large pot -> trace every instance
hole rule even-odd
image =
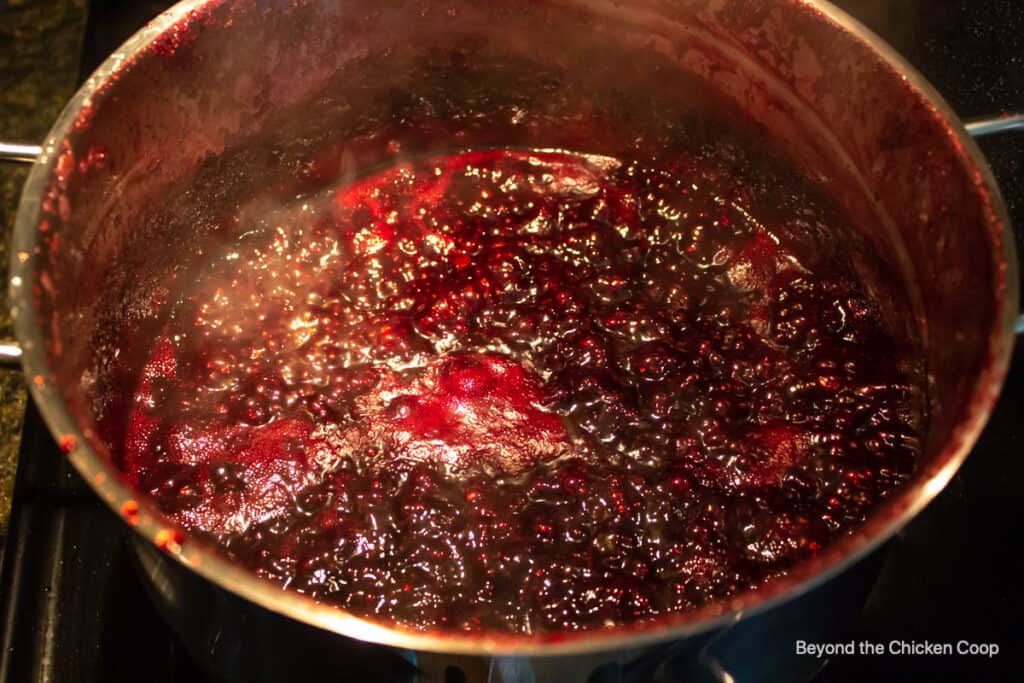
[[[337,634],[402,649],[480,655],[539,656],[626,652],[707,632],[808,592],[852,565],[900,528],[946,485],[973,445],[1000,390],[1012,345],[1018,300],[1017,264],[1004,203],[983,157],[958,118],[930,86],[885,44],[839,10],[816,0],[657,0],[458,3],[452,8],[424,0],[337,3],[324,0],[185,0],[149,24],[103,64],[69,103],[40,149],[5,146],[0,153],[35,159],[18,211],[10,273],[12,311],[27,383],[54,436],[83,478],[139,534],[142,564],[179,616],[199,610],[194,596],[226,591],[268,610]],[[579,100],[559,93],[586,92],[591,109],[612,101],[623,107],[672,108],[672,73],[693,73],[739,105],[865,229],[861,238],[883,256],[887,275],[918,291],[912,334],[919,335],[930,374],[930,426],[917,476],[876,511],[865,525],[776,583],[720,604],[646,625],[551,637],[411,632],[373,623],[263,582],[174,527],[124,482],[116,466],[124,404],[118,397],[136,379],[154,317],[153,297],[165,274],[207,227],[200,215],[183,234],[180,222],[150,220],[166,194],[210,167],[210,159],[283,127],[314,144],[360,129],[360,108],[377,97],[394,98],[383,124],[401,141],[410,105],[400,97],[412,73],[443,73],[454,111],[489,88],[485,70],[466,67],[515,59],[543,76],[518,85],[517,101],[545,111],[555,120],[573,120]],[[388,67],[375,75],[377,90],[353,93],[353,106],[329,122],[281,116],[315,95],[339,72],[357,74],[369,58]],[[485,110],[456,141],[435,140],[437,148],[487,143],[580,148],[573,126],[524,126],[510,139],[492,139]],[[230,194],[273,179],[242,174],[220,188]],[[624,83],[650,89],[650,100],[620,102]],[[1022,125],[1020,116],[975,125],[976,133]]]

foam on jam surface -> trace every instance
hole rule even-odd
[[[918,450],[920,384],[840,253],[824,258],[787,237],[820,211],[809,199],[796,207],[763,204],[721,163],[696,157],[643,162],[549,151],[484,150],[409,161],[258,217],[230,246],[204,263],[176,303],[142,374],[129,423],[123,465],[128,477],[183,526],[218,541],[231,556],[273,581],[365,615],[417,627],[532,632],[596,628],[688,610],[772,579],[863,520],[869,509],[912,473]]]

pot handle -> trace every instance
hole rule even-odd
[[[0,368],[5,369],[18,369],[20,365],[22,353],[21,349],[14,341],[2,340],[0,343]]]
[[[0,161],[30,164],[34,162],[42,153],[42,148],[38,145],[14,143],[9,143],[0,141]]]
[[[1000,115],[971,119],[965,122],[965,127],[969,135],[975,138],[983,137],[995,134],[1013,132],[1024,132],[1024,111],[1014,113],[1005,113]]]
[[[972,137],[979,138],[991,135],[1014,132],[1024,132],[1024,112],[1010,112],[999,115],[972,119],[965,122],[965,128]],[[1018,317],[1015,327],[1015,332],[1019,335],[1024,334],[1024,313]]]

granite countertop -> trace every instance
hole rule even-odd
[[[7,0],[0,4],[0,138],[6,141],[35,142],[41,141],[74,89],[78,76],[79,62],[87,12],[87,0]],[[21,426],[26,396],[20,373],[13,371],[0,371],[0,547],[6,534]],[[6,283],[8,245],[19,196],[27,174],[27,167],[0,163],[0,255],[0,280]],[[11,337],[6,284],[0,290],[0,339]]]

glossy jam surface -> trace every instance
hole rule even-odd
[[[367,616],[412,626],[530,633],[604,627],[689,610],[771,580],[849,529],[914,469],[922,423],[919,375],[887,331],[878,304],[864,291],[839,249],[824,253],[793,237],[827,213],[810,199],[774,203],[753,192],[715,154],[637,161],[550,151],[484,150],[410,160],[258,216],[184,286],[142,375],[127,431],[124,467],[132,481],[184,527],[207,535],[264,577]]]

